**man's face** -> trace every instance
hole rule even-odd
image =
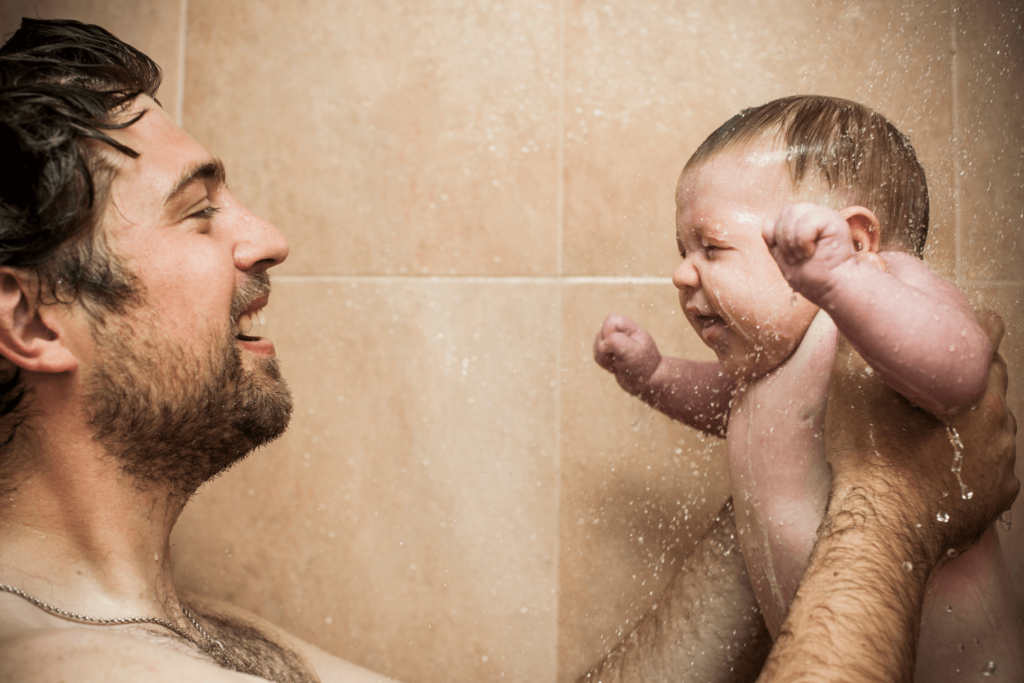
[[[782,154],[773,149],[741,148],[712,159],[681,177],[677,190],[677,241],[683,261],[673,274],[673,282],[680,291],[679,299],[689,322],[708,346],[715,351],[725,370],[735,377],[747,379],[765,374],[787,358],[802,338],[818,308],[792,292],[762,238],[762,224],[775,221],[784,206],[795,200]]]
[[[148,483],[167,483],[187,494],[254,448],[278,436],[287,426],[292,400],[278,369],[273,343],[250,332],[250,321],[257,322],[270,294],[266,270],[287,258],[288,245],[275,227],[252,214],[226,190],[221,165],[183,131],[150,98],[140,97],[133,108],[149,110],[136,124],[110,134],[139,153],[139,158],[119,157],[102,224],[111,250],[126,262],[142,292],[142,302],[122,315],[111,313],[89,326],[92,343],[83,345],[81,363],[86,408],[98,439],[121,460],[124,472]]]

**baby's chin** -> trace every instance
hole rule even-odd
[[[770,373],[781,365],[787,359],[790,354],[773,354],[761,351],[750,351],[745,349],[738,352],[733,349],[719,348],[712,346],[725,372],[736,380],[749,382],[753,381]]]

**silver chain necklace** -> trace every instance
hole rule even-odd
[[[6,592],[19,596],[37,607],[56,616],[69,620],[98,625],[122,625],[144,623],[154,624],[167,628],[179,636],[190,642],[204,652],[210,652],[213,645],[219,646],[220,650],[224,650],[224,646],[220,641],[213,638],[204,630],[184,605],[180,605],[183,613],[191,623],[206,640],[206,647],[181,628],[165,620],[151,617],[111,618],[107,619],[78,614],[51,605],[15,587],[0,583],[0,591]]]

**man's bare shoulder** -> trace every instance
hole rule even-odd
[[[256,680],[252,677],[222,669],[213,663],[159,643],[112,630],[106,631],[88,627],[36,629],[5,637],[0,641],[0,680],[10,683],[45,683],[61,681],[91,682],[150,681],[157,683],[187,680],[214,683],[239,683]]]
[[[189,594],[186,599],[199,613],[206,615],[216,615],[240,624],[248,624],[258,629],[282,646],[287,648],[299,655],[323,683],[383,683],[394,680],[342,659],[288,632],[276,625],[246,610],[227,602],[206,596]]]

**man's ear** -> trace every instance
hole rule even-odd
[[[862,206],[852,206],[842,209],[839,213],[847,221],[854,243],[857,252],[868,252],[875,253],[879,252],[880,226],[878,219],[872,211]]]
[[[8,267],[0,267],[0,355],[18,367],[31,372],[56,373],[71,371],[77,369],[77,360],[72,352],[68,349],[60,332],[60,320],[56,310],[57,306],[40,306],[39,285],[35,278],[21,270]]]

